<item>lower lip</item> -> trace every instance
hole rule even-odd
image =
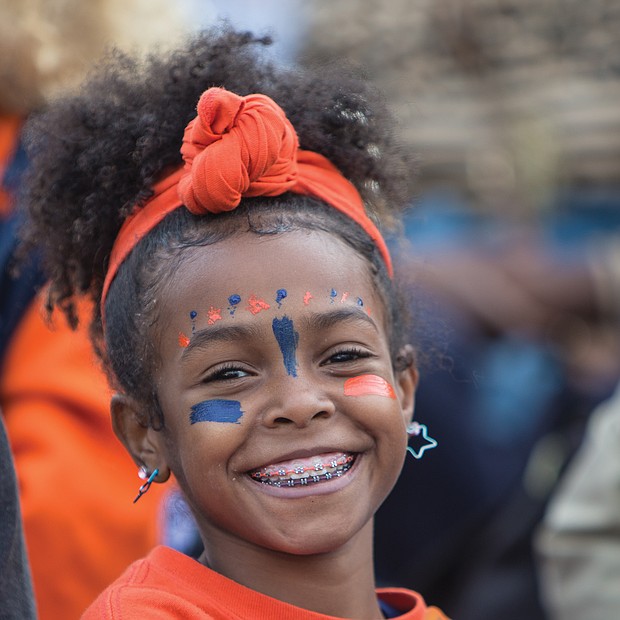
[[[260,482],[253,479],[248,475],[249,480],[261,491],[268,495],[281,498],[292,499],[296,499],[330,494],[341,490],[353,482],[357,476],[362,455],[358,453],[352,466],[341,476],[317,483],[313,483],[306,485],[298,485],[294,487],[290,487],[286,486],[278,487]]]

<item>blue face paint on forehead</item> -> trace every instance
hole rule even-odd
[[[299,339],[299,334],[294,329],[293,321],[288,316],[283,316],[282,319],[273,318],[272,326],[273,332],[277,341],[283,356],[283,361],[288,375],[297,377],[297,371],[296,350]]]
[[[206,422],[233,423],[240,424],[239,420],[244,415],[240,403],[233,400],[213,399],[204,401],[192,406],[190,416],[190,423],[194,424],[198,422]]]
[[[232,294],[234,295],[229,296],[228,300],[229,306],[228,305],[229,315],[234,316],[236,310],[241,301],[241,296],[237,294]]]
[[[278,307],[281,307],[282,302],[287,296],[287,291],[284,289],[279,289],[276,293],[276,302],[278,305]]]

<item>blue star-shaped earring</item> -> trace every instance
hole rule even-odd
[[[413,421],[407,428],[407,434],[410,436],[416,436],[422,433],[422,437],[427,443],[420,447],[418,451],[407,445],[407,451],[416,459],[421,459],[425,451],[437,447],[437,441],[428,435],[428,430],[426,425]]]

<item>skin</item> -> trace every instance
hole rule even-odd
[[[373,285],[367,263],[345,244],[325,233],[299,231],[264,238],[249,234],[205,248],[192,248],[159,299],[160,319],[153,335],[158,346],[159,361],[155,379],[166,428],[158,432],[137,423],[145,411],[127,396],[117,395],[112,404],[114,427],[137,463],[161,470],[157,482],[163,482],[173,473],[192,507],[206,549],[200,561],[245,586],[310,610],[341,617],[379,618],[372,565],[372,517],[397,480],[406,452],[406,426],[412,419],[417,373],[414,367],[395,372],[390,358],[384,307]],[[293,489],[291,496],[277,496],[247,473],[287,459],[335,452],[355,453],[355,465],[339,480]],[[197,403],[217,399],[239,401],[243,414],[238,423],[202,422],[190,424],[190,412]],[[296,351],[296,377],[288,373],[271,322],[288,316],[299,336]],[[393,386],[396,398],[373,394],[352,397],[344,395],[345,380],[360,375],[377,375]],[[270,303],[270,308],[253,315],[243,300],[232,317],[226,310],[229,295],[236,293],[246,300],[253,294]],[[208,324],[210,307],[223,307],[221,320]],[[331,289],[351,293],[342,303],[329,296]],[[179,332],[191,335],[188,347],[179,346]],[[280,288],[288,293],[279,308],[274,298]],[[307,290],[314,295],[307,305],[303,301]],[[355,302],[358,297],[364,300],[363,308]]]

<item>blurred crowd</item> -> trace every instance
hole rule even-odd
[[[42,318],[44,284],[34,255],[16,272],[19,182],[27,166],[20,144],[23,120],[80,80],[107,45],[148,48],[171,45],[198,25],[223,17],[250,29],[274,34],[283,63],[308,65],[344,63],[374,81],[397,116],[399,134],[416,159],[411,172],[411,205],[400,237],[391,241],[411,301],[412,333],[422,372],[415,414],[439,442],[439,448],[408,465],[376,521],[376,564],[378,581],[418,589],[456,620],[517,619],[594,620],[619,616],[620,525],[620,399],[615,392],[620,373],[620,7],[610,0],[407,0],[289,1],[261,3],[261,11],[247,10],[242,3],[98,0],[94,2],[1,0],[0,7],[0,174],[0,407],[14,457],[28,556],[40,618],[73,618],[126,565],[159,539],[194,552],[190,524],[176,498],[154,493],[138,508],[127,503],[136,485],[135,469],[113,436],[108,418],[108,390],[89,348],[86,334],[56,323],[51,331]]]

